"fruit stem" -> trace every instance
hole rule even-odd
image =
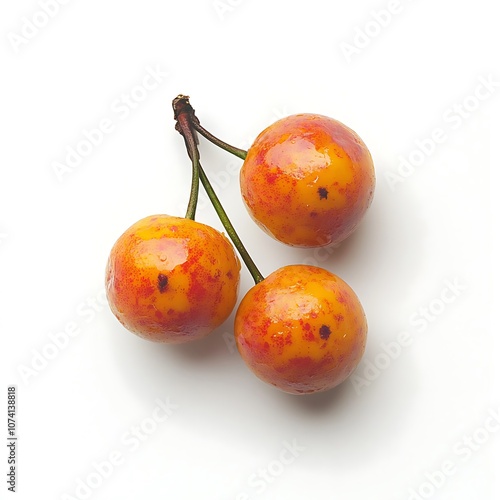
[[[195,220],[195,215],[197,206],[199,189],[199,181],[200,157],[197,145],[197,136],[191,133],[191,126],[189,118],[189,98],[185,96],[180,95],[173,100],[174,117],[176,121],[176,129],[180,132],[184,139],[188,151],[192,151],[191,159],[192,163],[192,176],[190,196],[186,213],[185,218]]]
[[[238,235],[228,216],[214,190],[199,160],[199,154],[197,143],[196,129],[195,124],[199,123],[194,111],[189,102],[189,96],[179,95],[173,100],[174,116],[177,122],[175,128],[183,136],[188,154],[192,161],[193,167],[197,170],[197,174],[220,220],[254,280],[256,284],[265,279],[260,272]]]
[[[264,280],[264,278],[246,249],[229,219],[209,180],[200,163],[200,168],[199,172],[201,181],[223,225],[245,264],[256,284]]]
[[[204,137],[214,144],[232,154],[244,160],[247,155],[247,151],[230,145],[227,143],[219,139],[205,129],[198,121],[194,121],[193,124],[194,129],[198,132]]]

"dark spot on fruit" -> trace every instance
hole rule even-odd
[[[318,192],[320,199],[327,199],[328,197],[328,191],[326,188],[322,187],[320,187],[319,189],[318,187]]]
[[[318,215],[317,212],[311,212],[310,215],[312,217],[316,217]]]
[[[164,293],[166,290],[168,286],[168,277],[165,275],[161,273],[158,276],[158,288],[160,292],[160,293]]]
[[[323,340],[327,340],[329,337],[331,333],[330,327],[326,325],[322,325],[320,329],[320,336]]]

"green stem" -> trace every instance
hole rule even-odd
[[[256,284],[262,281],[264,278],[243,244],[229,218],[214,190],[200,163],[196,137],[195,124],[198,120],[191,105],[187,96],[179,95],[173,102],[174,112],[174,116],[177,121],[176,126],[176,130],[180,132],[184,139],[188,154],[192,161],[193,166],[197,171],[206,192],[221,222],[253,278]]]
[[[263,280],[264,278],[243,244],[216,194],[200,163],[200,168],[199,172],[201,181],[219,218],[249,271],[253,278],[256,284]]]
[[[227,143],[219,139],[209,132],[197,121],[193,123],[194,129],[211,142],[221,148],[244,160],[247,155],[247,151],[230,145]]]
[[[173,100],[174,117],[176,120],[176,129],[180,132],[184,139],[185,143],[187,149],[192,152],[191,158],[192,162],[192,178],[190,196],[186,213],[185,218],[195,220],[195,215],[197,206],[199,189],[199,181],[200,157],[197,145],[197,137],[191,133],[191,127],[189,117],[189,98],[185,96],[180,95]]]

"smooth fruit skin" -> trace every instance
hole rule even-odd
[[[243,359],[251,370],[262,380],[288,393],[297,394],[313,393],[330,389],[345,381],[358,364],[365,350],[367,331],[367,323],[363,309],[357,296],[347,283],[327,270],[312,266],[292,265],[281,268],[250,289],[240,304],[235,317],[235,332],[236,344]]]
[[[229,240],[222,234],[209,226],[187,219],[165,215],[153,215],[138,221],[123,233],[112,248],[106,268],[106,291],[111,310],[125,328],[148,340],[169,343],[183,343],[204,337],[228,318],[236,303],[239,285],[240,263]]]
[[[359,136],[355,132],[338,121],[325,116],[314,114],[297,114],[279,120],[261,132],[249,149],[240,173],[240,181],[242,196],[250,215],[262,229],[279,241],[293,246],[306,247],[316,247],[337,244],[346,238],[355,230],[372,201],[375,184],[374,166],[370,152]]]

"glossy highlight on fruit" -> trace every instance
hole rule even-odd
[[[367,324],[365,314],[358,298],[350,286],[337,276],[322,268],[303,265],[290,265],[279,269],[249,290],[239,305],[235,320],[235,334],[236,344],[243,359],[251,370],[262,380],[288,393],[297,394],[313,393],[330,389],[338,385],[348,378],[360,361],[365,349],[367,333]]]
[[[153,215],[145,218],[135,223],[120,236],[111,250],[106,269],[106,291],[111,310],[124,327],[142,337],[156,342],[181,343],[204,337],[228,318],[236,303],[239,285],[240,263],[230,242],[223,234],[208,226],[188,219],[166,215]]]
[[[371,203],[375,186],[375,174],[371,154],[361,138],[352,130],[337,120],[318,114],[297,114],[279,120],[261,132],[249,149],[240,174],[240,181],[242,196],[250,215],[262,229],[279,241],[293,246],[306,247],[318,247],[339,243],[350,235],[357,227]]]

